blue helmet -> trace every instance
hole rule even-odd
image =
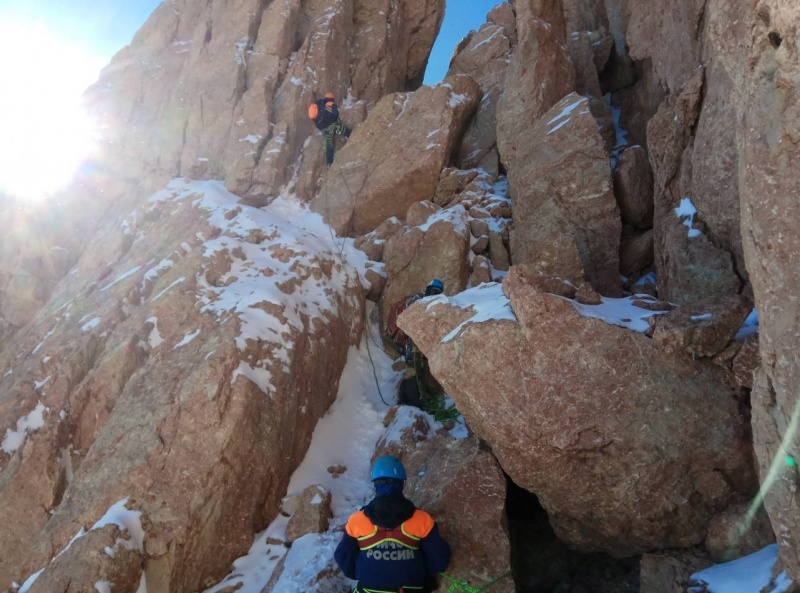
[[[400,480],[406,480],[406,475],[405,468],[398,458],[389,455],[381,457],[376,460],[372,468],[371,475],[371,481],[382,478],[388,478]]]
[[[428,296],[441,294],[444,290],[444,286],[442,281],[438,279],[433,279],[430,283],[425,290],[425,295]]]

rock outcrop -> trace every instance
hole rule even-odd
[[[421,87],[428,54],[443,19],[445,0],[239,0],[223,3],[177,0],[161,5],[85,96],[101,127],[98,151],[50,216],[5,210],[0,216],[11,230],[0,242],[0,454],[0,582],[21,581],[43,568],[29,590],[199,591],[217,578],[276,514],[289,477],[304,455],[315,425],[334,399],[347,348],[361,333],[365,297],[386,308],[438,276],[447,293],[411,307],[400,319],[467,420],[472,436],[457,441],[421,412],[398,442],[381,442],[378,449],[401,455],[410,470],[409,496],[436,516],[457,553],[450,573],[480,587],[509,570],[505,475],[538,497],[563,546],[627,557],[641,552],[641,590],[670,591],[708,561],[701,543],[717,562],[754,550],[776,536],[788,575],[800,581],[800,449],[800,320],[795,303],[800,283],[799,99],[798,6],[785,0],[603,0],[516,0],[498,5],[456,49],[445,83]],[[297,560],[310,541],[335,546],[325,491],[309,490],[285,534],[294,548],[264,590],[292,580],[310,591],[345,587],[331,562],[313,576]],[[352,135],[325,170],[320,136],[305,114],[307,104],[328,90],[335,93]],[[655,313],[646,336],[579,315],[608,306],[626,290],[637,293],[639,309]],[[767,509],[742,540],[737,526],[756,490],[754,454]],[[141,517],[140,531],[102,521],[108,509],[123,501]],[[357,274],[341,254],[354,243],[369,260]],[[755,303],[761,332],[748,337],[738,328]],[[313,213],[282,197],[290,194],[312,204]],[[515,587],[504,579],[492,591]]]
[[[452,305],[442,296],[435,302],[410,307],[400,319],[400,325],[428,357],[432,371],[454,400],[476,434],[488,442],[503,468],[515,482],[538,496],[560,540],[580,550],[600,550],[621,557],[665,547],[684,547],[703,542],[710,517],[739,497],[753,494],[755,481],[746,445],[747,433],[737,402],[721,368],[667,355],[642,335],[581,316],[567,299],[540,293],[513,267],[503,286],[510,299],[504,306],[496,284],[467,291]],[[492,313],[470,311],[469,302],[485,303],[492,300]]]
[[[97,520],[113,502],[128,497],[138,499],[145,522],[146,579],[152,590],[197,591],[208,577],[219,576],[250,545],[253,533],[276,513],[290,475],[304,455],[316,422],[333,402],[348,348],[327,348],[325,343],[350,344],[359,338],[363,316],[362,287],[357,272],[343,264],[329,238],[315,236],[288,222],[291,211],[270,213],[243,206],[218,183],[195,184],[176,181],[124,220],[117,220],[81,259],[44,309],[0,353],[4,374],[0,387],[0,431],[5,434],[0,455],[0,512],[9,519],[0,535],[0,579],[19,580],[46,565],[80,529]]]
[[[510,18],[504,18],[504,13],[512,11],[509,4],[500,4],[495,10],[495,19],[508,25],[487,22],[476,32],[470,34],[463,43],[463,48],[455,54],[450,66],[449,74],[466,74],[472,76],[479,84],[482,96],[478,110],[472,119],[458,150],[457,162],[462,169],[481,167],[497,176],[499,163],[497,151],[496,120],[497,106],[504,89],[505,76],[511,49],[510,35],[515,34],[516,29],[512,13]]]
[[[254,0],[244,0],[225,6],[199,4],[188,0],[160,5],[130,44],[116,55],[87,96],[92,110],[106,125],[102,141],[115,152],[107,164],[117,176],[142,180],[145,190],[153,191],[171,177],[225,178],[228,189],[262,203],[278,194],[276,189],[290,180],[298,162],[315,177],[323,163],[319,140],[306,144],[315,129],[304,113],[309,102],[330,90],[343,100],[349,94],[372,105],[387,93],[415,89],[421,82],[428,55],[444,16],[444,0],[413,0],[396,9],[387,1],[372,6],[350,0],[327,0],[310,3],[288,0],[267,3]],[[312,187],[304,186],[304,197],[311,198]]]
[[[420,293],[432,279],[437,278],[444,282],[445,294],[457,294],[466,288],[469,272],[468,256],[470,245],[467,213],[461,205],[432,214],[425,222],[391,238],[385,246],[384,257],[388,280],[383,293],[382,319],[385,319],[389,308],[400,299],[412,294]]]
[[[371,231],[392,215],[403,219],[409,207],[417,201],[433,199],[441,171],[447,164],[479,99],[479,88],[471,77],[460,75],[447,78],[444,83],[431,87],[423,87],[416,92],[388,95],[375,106],[366,122],[355,131],[326,174],[320,192],[312,202],[312,209],[320,213],[339,235],[362,235]]]
[[[523,164],[508,171],[514,216],[514,229],[511,235],[511,256],[513,263],[532,265],[540,271],[579,282],[585,276],[603,295],[620,296],[619,262],[620,214],[614,197],[609,156],[589,107],[589,100],[573,93],[562,99],[525,132],[533,149]],[[579,277],[571,276],[572,267],[563,263],[574,261],[576,248],[583,270]],[[563,243],[564,251],[554,249],[554,238],[560,235],[572,239]]]
[[[752,395],[754,440],[761,479],[767,485],[765,504],[781,550],[781,557],[789,575],[796,580],[800,579],[800,503],[794,494],[799,478],[785,462],[786,454],[800,460],[800,451],[796,443],[800,413],[800,340],[800,319],[793,304],[800,281],[800,239],[797,233],[800,212],[796,198],[800,189],[800,177],[790,164],[800,158],[797,145],[800,104],[797,91],[800,63],[796,45],[800,7],[771,0],[761,0],[755,9],[756,22],[749,34],[746,47],[749,51],[741,109],[742,118],[738,131],[739,166],[744,252],[759,314],[761,367],[757,373]]]

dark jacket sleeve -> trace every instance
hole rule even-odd
[[[444,571],[449,564],[451,551],[449,544],[441,537],[438,527],[434,522],[434,527],[427,536],[422,539],[421,545],[425,558],[427,571],[433,574],[437,574]]]
[[[341,570],[346,577],[352,579],[356,580],[356,562],[359,552],[359,548],[357,540],[345,532],[342,539],[338,545],[334,553],[335,560]]]

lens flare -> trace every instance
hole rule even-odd
[[[103,60],[90,55],[78,46],[63,39],[39,23],[24,22],[0,15],[0,79],[2,83],[0,94],[0,191],[25,200],[42,200],[65,185],[85,157],[91,145],[93,131],[91,121],[81,108],[81,96],[86,87],[96,80]]]

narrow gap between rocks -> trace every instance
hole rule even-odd
[[[506,475],[508,485],[506,505],[511,546],[511,557],[516,593],[637,593],[639,589],[639,557],[619,561],[603,553],[584,554],[571,549],[563,542],[558,539],[550,524],[548,515],[536,496],[516,484]]]

